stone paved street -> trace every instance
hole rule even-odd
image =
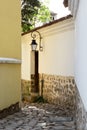
[[[50,104],[29,104],[31,105],[26,105],[25,108],[24,106],[20,112],[16,113],[5,118],[0,120],[0,130],[75,130],[75,123],[71,117],[67,117],[63,115],[61,116],[60,117],[61,111],[62,110],[58,110],[57,106]]]

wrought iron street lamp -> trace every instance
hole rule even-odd
[[[37,31],[32,31],[31,33],[32,41],[30,45],[31,45],[31,51],[32,49],[31,54],[31,63],[30,61],[31,65],[31,97],[32,101],[36,99],[36,98],[39,94],[39,51],[43,51],[43,47],[41,43],[41,39],[42,39],[40,32],[36,30]],[[39,43],[37,44],[36,39],[38,39]],[[38,50],[37,47],[39,45],[38,49],[39,48]]]
[[[38,43],[37,45],[36,38],[37,37],[36,32],[39,36],[39,50],[42,51],[43,51],[43,47],[41,43],[41,39],[42,39],[40,32],[36,30],[37,31],[32,31],[31,34],[32,39],[33,38],[31,43],[30,46],[31,44],[31,49],[32,51],[36,51],[37,47]]]

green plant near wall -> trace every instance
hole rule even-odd
[[[44,24],[45,23],[47,23],[51,21],[51,15],[48,7],[47,7],[43,4],[41,4],[41,6],[39,10],[38,11],[37,18],[37,22],[40,22]]]
[[[34,27],[35,29],[35,25],[36,26],[38,22],[41,23],[46,23],[50,21],[51,19],[51,17],[49,9],[38,0],[21,0],[21,20],[22,32],[26,32],[33,29]]]
[[[44,99],[43,96],[40,96],[36,97],[37,98],[33,101],[36,103],[47,103],[47,100]]]

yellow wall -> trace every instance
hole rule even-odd
[[[11,58],[21,59],[21,21],[20,4],[20,0],[8,0],[4,1],[1,1],[0,4],[0,57],[4,57]],[[19,64],[8,63],[10,64],[3,63],[5,64],[1,63],[0,64],[0,110],[9,106],[19,101],[20,101],[21,85],[21,81],[20,77],[21,73],[21,65]]]
[[[4,1],[0,1],[0,57],[11,57],[20,58],[20,38],[21,40],[20,33],[20,29],[21,31],[20,24],[20,0],[4,0],[6,1],[2,0]]]
[[[20,63],[19,65],[17,64],[0,64],[0,109],[10,106],[10,105],[15,103],[19,101],[20,101]]]

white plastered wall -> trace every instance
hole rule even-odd
[[[75,22],[75,26],[76,42],[76,54],[75,69],[75,75],[77,86],[79,90],[80,94],[86,109],[87,111],[87,9],[86,5],[87,7],[87,1],[85,0],[80,1],[82,0],[79,1],[79,6]]]
[[[58,75],[69,76],[73,76],[74,74],[74,40],[74,24],[72,18],[65,20],[47,27],[38,30],[41,34],[42,38],[43,50],[43,52],[39,52],[39,73],[53,74]],[[22,36],[22,79],[30,80],[30,52],[31,51],[30,44],[32,39],[30,35],[32,35],[29,33],[27,34]],[[37,42],[39,42],[38,40],[37,38]]]
[[[62,32],[50,35],[48,37],[44,37],[44,51],[40,53],[39,62],[40,60],[39,65],[40,70],[39,68],[40,73],[53,74],[58,75],[62,75],[67,76],[74,75],[74,32],[71,28],[71,30],[67,30]]]

